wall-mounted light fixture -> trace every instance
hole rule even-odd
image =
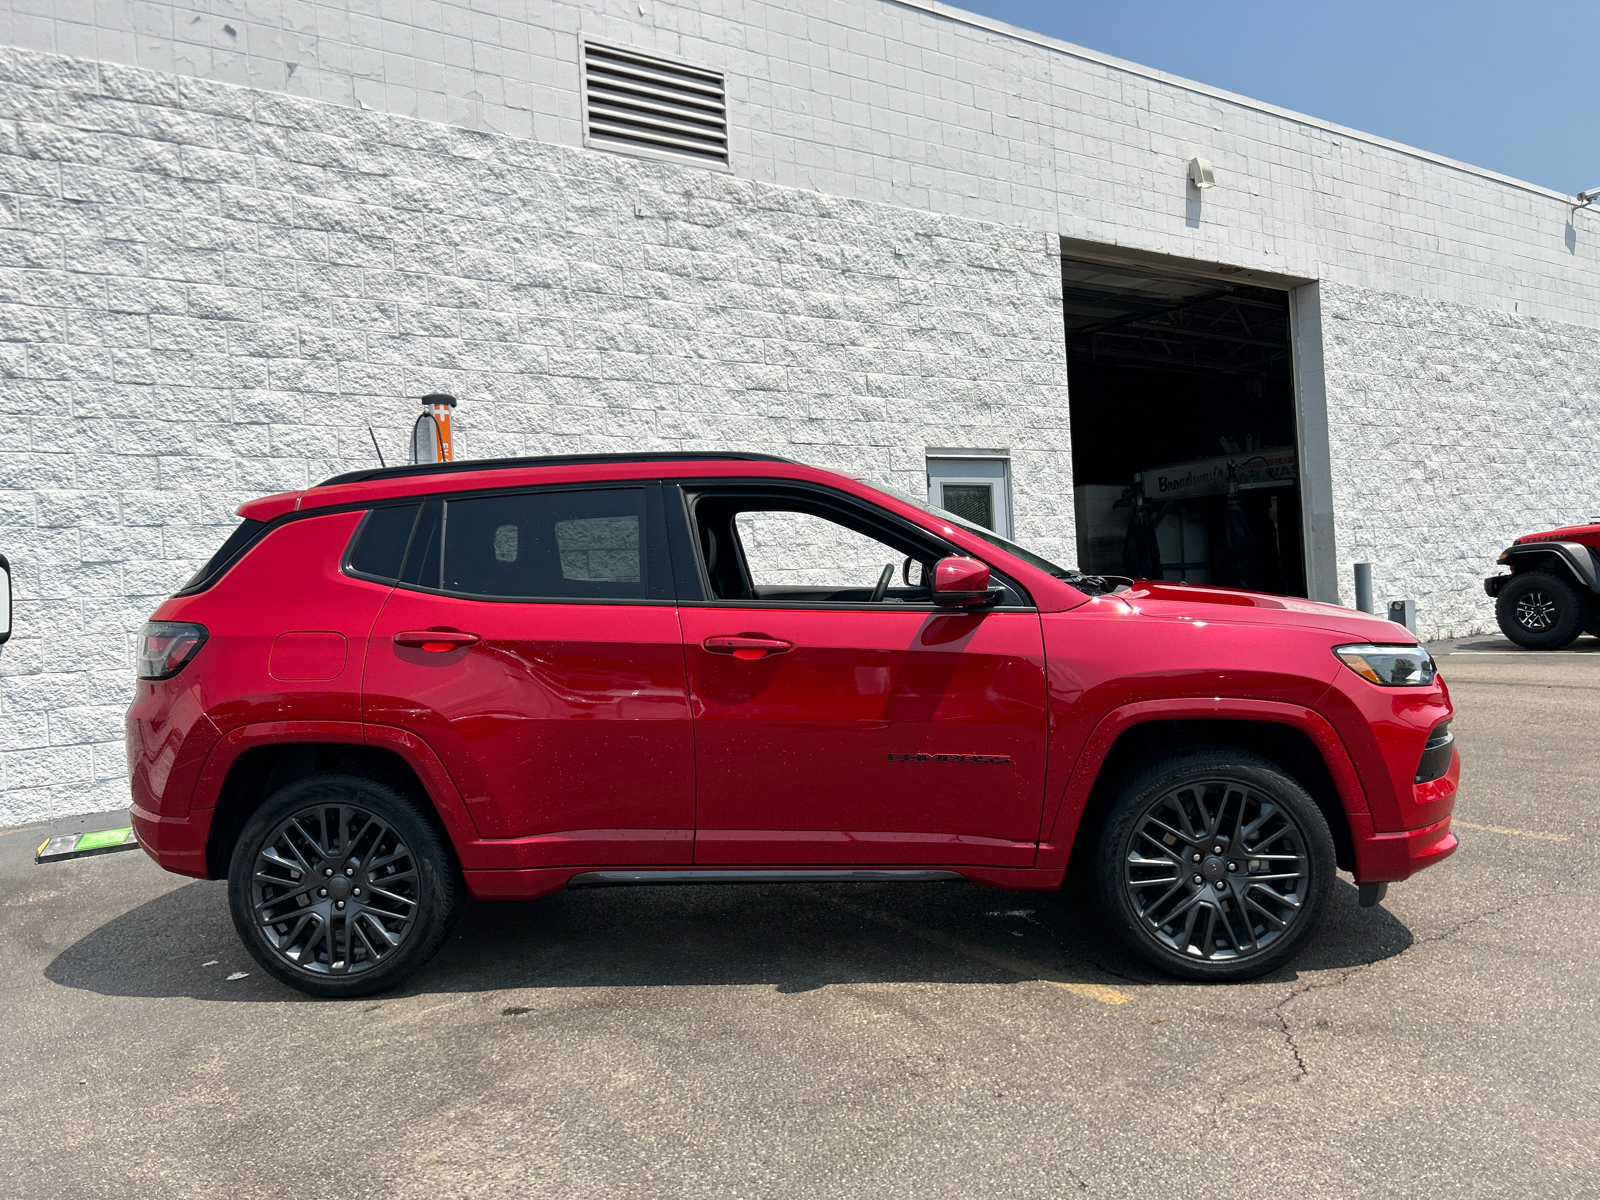
[[[1216,186],[1214,170],[1210,161],[1202,157],[1194,157],[1189,164],[1189,182],[1198,190],[1203,191]]]

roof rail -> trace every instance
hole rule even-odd
[[[635,453],[556,455],[471,460],[379,468],[345,473],[329,478],[314,486],[322,487],[401,477],[538,466],[644,462],[670,462],[716,460],[741,460],[791,463],[795,461],[778,456],[756,453],[707,451],[703,452],[639,452]]]

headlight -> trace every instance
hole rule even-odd
[[[1432,684],[1437,672],[1436,665],[1430,654],[1420,646],[1356,644],[1334,647],[1334,653],[1350,669],[1370,682],[1382,686],[1426,686]]]

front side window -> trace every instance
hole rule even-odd
[[[786,588],[814,588],[834,591],[867,589],[869,595],[887,564],[899,573],[907,551],[811,513],[763,510],[737,512],[733,523],[755,592]],[[920,563],[913,568],[920,578]]]
[[[646,598],[645,501],[643,488],[621,488],[495,495],[447,500],[443,505],[441,552],[421,561],[411,582],[463,596],[491,599],[641,600]],[[437,569],[437,583],[429,576]]]
[[[931,605],[931,566],[944,556],[960,552],[908,526],[885,519],[851,503],[825,495],[783,491],[742,493],[717,489],[698,494],[691,505],[693,533],[712,600],[782,604]],[[1004,604],[1027,603],[1013,586]]]

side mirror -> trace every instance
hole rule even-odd
[[[934,565],[931,595],[934,604],[941,607],[968,608],[983,606],[998,598],[1000,589],[990,589],[990,571],[986,564],[973,558],[961,556],[950,556],[940,560]]]
[[[11,616],[11,579],[9,561],[0,554],[0,645],[10,638],[12,625]]]

